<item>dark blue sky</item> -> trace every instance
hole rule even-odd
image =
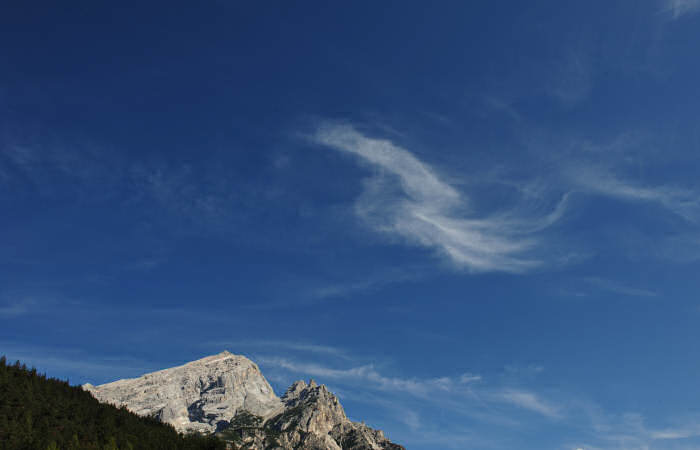
[[[349,415],[377,427],[408,448],[677,449],[700,446],[699,376],[700,151],[700,0],[640,0],[608,2],[352,2],[348,4],[321,2],[135,2],[20,2],[4,5],[0,17],[0,353],[32,363],[49,374],[95,384],[167,367],[228,349],[256,360],[280,394],[294,379],[313,377],[338,393]]]

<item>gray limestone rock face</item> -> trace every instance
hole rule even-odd
[[[131,411],[144,416],[152,416],[172,425],[179,431],[213,432],[228,425],[229,421],[239,412],[244,410],[263,417],[282,409],[283,405],[255,363],[244,357],[226,351],[181,366],[146,374],[138,378],[121,380],[97,386],[87,384],[82,387],[92,393],[99,400],[120,406],[124,405]]]

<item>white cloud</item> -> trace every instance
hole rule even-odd
[[[483,378],[479,375],[475,375],[470,373],[465,373],[459,377],[459,382],[464,384],[479,381]]]
[[[497,395],[497,398],[522,408],[539,413],[550,418],[561,418],[560,408],[547,402],[542,399],[534,393],[520,390],[505,390]]]
[[[403,411],[400,415],[399,420],[403,421],[410,429],[415,430],[420,430],[423,424],[418,413],[414,411],[409,410]]]
[[[700,10],[700,0],[665,0],[665,10],[669,12],[672,15],[673,19],[677,19],[684,15],[694,13]]]
[[[435,249],[456,266],[474,271],[497,271],[520,272],[539,266],[543,262],[532,254],[538,243],[533,234],[551,225],[559,219],[565,210],[567,197],[563,197],[555,209],[545,216],[533,218],[511,211],[485,216],[470,211],[468,198],[442,179],[436,171],[405,149],[387,140],[368,138],[348,125],[324,125],[319,128],[313,138],[318,143],[357,156],[377,169],[372,177],[365,182],[365,190],[355,204],[355,212],[377,231],[402,238],[413,244]]]
[[[688,439],[688,438],[700,436],[700,424],[692,424],[686,426],[675,428],[668,428],[660,430],[650,431],[649,434],[651,439],[658,440],[665,440]]]
[[[585,427],[589,428],[588,445],[577,445],[585,449],[634,449],[671,448],[667,442],[658,442],[676,440],[680,441],[691,438],[696,438],[700,436],[700,419],[696,416],[681,418],[666,418],[672,420],[672,425],[664,427],[650,426],[642,414],[632,412],[614,413],[607,412],[597,404],[578,398],[573,398],[568,400],[569,411],[582,413],[578,416],[569,415],[570,419],[576,420],[576,424],[586,424]],[[686,447],[678,446],[679,442],[674,444],[672,448],[698,448],[694,446]],[[570,448],[576,448],[573,444]]]

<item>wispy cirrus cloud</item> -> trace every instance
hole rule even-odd
[[[225,348],[235,353],[239,352],[243,349],[281,349],[319,355],[330,356],[347,360],[354,359],[344,349],[328,345],[310,343],[306,342],[298,342],[283,340],[259,340],[239,340],[210,342],[206,343],[207,347]]]
[[[700,0],[664,0],[664,10],[670,13],[673,19],[677,19],[685,15],[695,13],[700,11]]]
[[[592,64],[585,52],[578,51],[569,53],[552,72],[552,79],[547,87],[547,92],[561,104],[566,107],[572,107],[588,98],[593,88],[593,75]]]
[[[56,302],[55,298],[51,297],[33,295],[29,295],[25,293],[5,293],[0,296],[0,319],[5,319],[28,315],[39,314],[49,311],[56,306]]]
[[[496,430],[506,427],[513,429],[532,429],[544,418],[550,431],[559,424],[565,428],[575,423],[586,443],[570,444],[566,448],[634,449],[649,448],[656,444],[700,437],[700,428],[692,418],[678,421],[669,426],[649,425],[641,414],[631,412],[615,413],[606,412],[599,406],[587,400],[561,392],[545,396],[535,390],[523,388],[521,381],[513,380],[514,384],[482,379],[480,375],[466,374],[457,377],[405,378],[385,375],[373,364],[339,368],[282,357],[271,356],[257,359],[266,371],[281,370],[289,374],[313,376],[324,382],[329,381],[343,387],[345,401],[376,402],[377,406],[401,412],[401,420],[410,432],[430,430],[436,423],[416,414],[407,415],[413,398],[424,406],[428,404],[480,423],[479,433],[470,427],[458,429],[442,429],[445,433],[473,442],[475,438],[484,446],[499,448],[512,448],[505,442],[499,442],[499,435],[490,436],[484,427],[497,426]],[[453,442],[449,447],[461,448]],[[372,393],[382,392],[381,396]]]
[[[638,413],[628,412],[617,414],[607,414],[595,406],[591,409],[590,405],[581,404],[582,409],[587,410],[588,418],[592,433],[590,441],[595,442],[596,446],[579,446],[583,448],[619,449],[682,448],[698,448],[693,444],[697,441],[688,442],[688,440],[700,438],[700,427],[698,417],[687,417],[680,419],[671,419],[673,425],[665,426],[658,426],[650,425],[644,416]],[[678,446],[686,441],[690,447]]]
[[[430,272],[430,267],[423,265],[410,267],[408,266],[398,267],[394,267],[383,270],[375,270],[353,280],[344,279],[333,281],[325,281],[324,283],[304,291],[303,294],[307,299],[305,303],[313,304],[323,300],[327,300],[333,298],[343,298],[355,295],[362,292],[381,290],[389,285],[407,282],[413,282],[422,280],[426,278]]]
[[[603,290],[622,295],[642,297],[651,297],[658,296],[656,292],[623,284],[615,281],[597,277],[588,277],[583,279],[588,283]]]
[[[470,209],[469,198],[442,178],[437,171],[405,149],[388,140],[367,137],[351,126],[326,124],[319,127],[312,139],[317,143],[354,155],[375,169],[374,175],[365,181],[364,191],[355,203],[355,212],[376,231],[401,238],[412,244],[434,249],[444,256],[455,266],[473,271],[492,271],[523,272],[534,268],[545,262],[535,255],[538,244],[537,233],[550,226],[560,219],[565,210],[568,196],[564,195],[555,208],[545,215],[528,214],[515,209],[488,215],[480,214]]]
[[[609,168],[591,165],[581,165],[565,170],[574,187],[586,192],[629,201],[654,203],[688,220],[695,221],[700,217],[700,201],[696,192],[688,189],[666,185],[646,185],[617,176]]]
[[[80,383],[89,381],[95,383],[114,379],[116,373],[132,376],[138,376],[149,371],[155,370],[159,367],[151,361],[142,360],[127,356],[114,356],[98,354],[89,354],[81,349],[63,347],[59,348],[21,344],[9,341],[0,341],[1,352],[11,361],[19,360],[29,366],[33,366],[42,372],[46,371],[52,376],[62,376],[66,373],[79,373],[84,375],[77,380],[71,379],[71,383],[76,381]]]
[[[340,379],[360,381],[371,383],[371,387],[376,390],[402,392],[416,396],[426,398],[433,392],[438,391],[448,392],[459,386],[464,386],[481,379],[468,373],[465,378],[460,377],[456,379],[444,377],[425,379],[410,379],[384,376],[372,365],[365,365],[342,369],[332,368],[313,363],[305,363],[278,357],[260,357],[259,362],[263,365],[268,365],[278,367],[296,373],[301,373],[328,379]]]
[[[0,139],[0,182],[13,183],[42,197],[69,196],[73,201],[76,197],[98,203],[108,201],[126,206],[143,206],[156,207],[188,222],[215,228],[221,224],[230,224],[232,220],[231,205],[242,198],[233,187],[226,174],[219,172],[218,166],[205,160],[197,164],[171,162],[165,159],[153,161],[126,160],[106,144],[56,139],[48,139],[28,142]]]
[[[11,318],[27,314],[31,312],[33,304],[32,302],[24,301],[18,302],[12,302],[0,305],[0,318]]]
[[[533,392],[509,389],[507,389],[496,396],[504,401],[525,409],[539,413],[549,418],[561,418],[561,412],[559,407],[551,403],[544,400]]]
[[[373,390],[402,395],[410,395],[423,401],[437,404],[443,407],[449,407],[466,412],[474,405],[482,409],[496,408],[500,405],[506,405],[538,414],[549,419],[557,419],[563,416],[562,408],[550,401],[544,399],[537,393],[523,389],[514,389],[506,387],[481,387],[482,376],[466,373],[456,377],[412,378],[393,377],[384,375],[372,364],[339,369],[312,363],[302,362],[280,357],[262,357],[258,359],[261,365],[285,370],[294,373],[308,375],[328,380],[344,381],[356,385],[362,386],[363,390]]]
[[[700,436],[700,423],[691,423],[674,427],[648,431],[650,438],[656,440],[666,440],[685,439]]]

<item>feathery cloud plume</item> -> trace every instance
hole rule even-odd
[[[543,217],[532,218],[508,211],[488,216],[477,216],[474,212],[468,213],[468,198],[442,179],[436,171],[407,150],[387,140],[368,138],[349,125],[322,125],[312,138],[317,143],[355,155],[379,170],[365,184],[365,190],[355,204],[355,212],[377,231],[400,237],[411,243],[437,250],[456,266],[474,271],[494,271],[523,272],[542,264],[541,260],[531,255],[539,242],[533,235],[559,220],[565,209],[567,196],[565,195],[554,210]]]

